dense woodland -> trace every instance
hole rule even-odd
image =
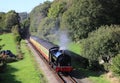
[[[32,35],[36,35],[42,38],[46,39],[50,41],[55,42],[58,37],[56,33],[60,31],[67,31],[69,35],[69,37],[72,41],[80,44],[82,51],[81,49],[80,55],[88,59],[89,61],[89,68],[96,67],[95,64],[93,66],[93,62],[94,63],[101,65],[102,64],[107,71],[113,71],[118,75],[120,75],[120,64],[119,66],[120,58],[120,19],[120,10],[119,12],[120,6],[120,1],[118,0],[55,0],[52,2],[47,1],[37,6],[30,12],[29,17],[21,22],[18,20],[20,19],[19,15],[15,11],[11,11],[7,13],[0,13],[0,31],[11,31],[11,29],[14,33],[15,28],[18,28],[19,33],[23,39],[24,38],[26,37],[25,31],[29,30]],[[101,64],[102,60],[104,60],[104,63],[102,63]]]
[[[67,30],[69,37],[73,42],[80,43],[81,47],[80,48],[82,49],[80,53],[81,55],[89,60],[89,66],[90,68],[94,67],[99,64],[101,67],[101,64],[105,67],[103,68],[108,71],[111,70],[115,71],[116,73],[120,75],[119,62],[120,60],[116,58],[119,58],[120,50],[120,19],[120,10],[119,12],[120,6],[120,1],[118,0],[71,0],[55,0],[52,2],[47,1],[37,6],[31,11],[30,16],[30,23],[31,21],[30,28],[30,32],[34,35],[44,38],[50,41],[56,40],[58,37],[58,35],[56,35],[57,32]],[[111,64],[111,60],[113,64],[114,65],[110,66],[108,65]],[[103,59],[105,63],[100,63],[102,62]]]

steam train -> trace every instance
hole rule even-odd
[[[70,56],[65,54],[64,51],[65,50],[60,50],[60,47],[58,45],[54,45],[53,43],[46,41],[35,36],[31,36],[29,39],[29,42],[36,48],[34,49],[38,49],[37,50],[47,61],[51,66],[52,67],[54,68],[56,72],[67,72],[68,73],[72,71],[73,69],[71,65],[71,57]]]

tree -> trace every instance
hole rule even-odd
[[[66,29],[66,26],[69,30],[69,33],[72,34],[71,37],[73,40],[74,41],[78,41],[84,38],[87,38],[89,33],[97,29],[102,25],[103,25],[120,24],[120,20],[119,22],[120,17],[120,15],[119,17],[120,11],[119,13],[120,5],[119,7],[120,3],[119,0],[108,0],[110,1],[106,0],[74,0],[72,6],[63,14],[61,26],[65,27]]]
[[[21,39],[21,37],[19,33],[19,25],[16,25],[12,27],[13,37],[14,35],[14,40],[17,45],[20,45]]]
[[[119,39],[120,35],[120,26],[115,25],[107,26],[108,25],[99,27],[99,29],[90,33],[88,37],[88,38],[82,40],[81,45],[82,50],[81,51],[81,55],[89,60],[89,64],[90,68],[95,69],[96,71],[96,67],[98,69],[102,69],[103,71],[103,69],[107,71],[109,71],[109,67],[111,58],[120,53],[120,37]],[[105,62],[101,64],[104,66],[103,67],[99,64],[102,59]]]
[[[111,57],[110,58],[118,54],[119,54],[120,46],[120,37],[119,39],[120,35],[120,26],[112,25],[110,26],[102,26],[97,30],[89,34],[88,38],[87,38],[83,40],[82,41],[82,49],[81,53],[82,55],[90,60],[96,60],[98,61],[100,57],[109,57],[107,58]]]
[[[70,34],[72,34],[71,36],[74,41],[77,41],[83,38],[84,38],[88,37],[88,33],[96,29],[96,27],[100,26],[99,18],[101,14],[100,12],[102,8],[101,7],[101,3],[100,5],[99,1],[95,0],[78,0],[80,1],[74,0],[72,5],[63,15],[62,20],[62,24],[60,24],[65,26],[63,27],[68,27]]]
[[[9,11],[6,15],[5,21],[6,25],[6,30],[11,31],[12,27],[16,25],[19,25],[19,18],[20,20],[18,13],[17,13],[14,11]]]
[[[30,22],[30,18],[26,19],[21,23],[21,29],[19,31],[21,38],[24,39],[28,38],[30,34],[29,32]]]
[[[39,35],[37,36],[39,36],[46,39],[50,41],[53,41],[55,39],[56,33],[60,28],[60,23],[61,17],[63,13],[66,9],[66,4],[65,0],[57,0],[59,1],[55,1],[51,4],[51,8],[50,6],[48,13],[48,17],[45,18],[40,22],[39,27],[37,32]]]
[[[61,13],[65,13],[63,12],[67,9],[65,9],[66,3],[65,1],[56,1],[51,4],[51,8],[49,10],[48,17],[52,18],[56,18],[60,16],[61,15],[63,14]]]
[[[31,11],[30,16],[30,32],[32,33],[36,33],[39,25],[40,23],[43,19],[43,18],[47,17],[48,11],[50,7],[51,3],[52,2],[47,1],[45,2],[44,3],[37,6]]]
[[[59,26],[59,19],[51,18],[46,18],[42,20],[39,26],[38,31],[38,35],[37,36],[41,37],[50,41],[52,38],[53,40],[53,38],[55,34],[57,30],[58,32]]]
[[[120,7],[119,4],[120,6],[120,1],[118,0],[99,0],[99,2],[102,6],[102,11],[101,9],[102,14],[101,19],[100,17],[102,24],[112,25],[110,24],[120,24],[120,19],[119,21],[120,17],[120,10],[119,12]]]
[[[5,13],[4,12],[0,12],[0,30],[6,29],[5,28]]]

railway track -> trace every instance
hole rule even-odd
[[[33,47],[33,45],[27,41],[32,47],[34,50],[35,53],[36,51],[39,56],[39,58],[43,58],[42,59],[46,65],[47,65],[50,70],[51,72],[52,70],[52,72],[58,81],[60,83],[81,83],[79,82],[78,82],[73,78],[69,75],[67,75],[67,76],[59,73],[55,73],[57,72],[53,70],[55,69],[51,68],[51,66],[49,64],[41,54],[37,51],[35,47]],[[52,79],[51,78],[51,80],[52,80]]]
[[[78,82],[74,79],[74,78],[69,75],[58,74],[58,75],[64,82],[65,83],[80,83]]]
[[[73,78],[71,76],[67,77],[73,82],[71,83],[77,83],[77,81]]]

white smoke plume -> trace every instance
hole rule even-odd
[[[58,35],[59,39],[59,43],[58,43],[60,47],[60,50],[66,50],[68,47],[68,43],[69,45],[70,40],[68,36],[68,32],[66,31],[59,31],[59,37]]]

